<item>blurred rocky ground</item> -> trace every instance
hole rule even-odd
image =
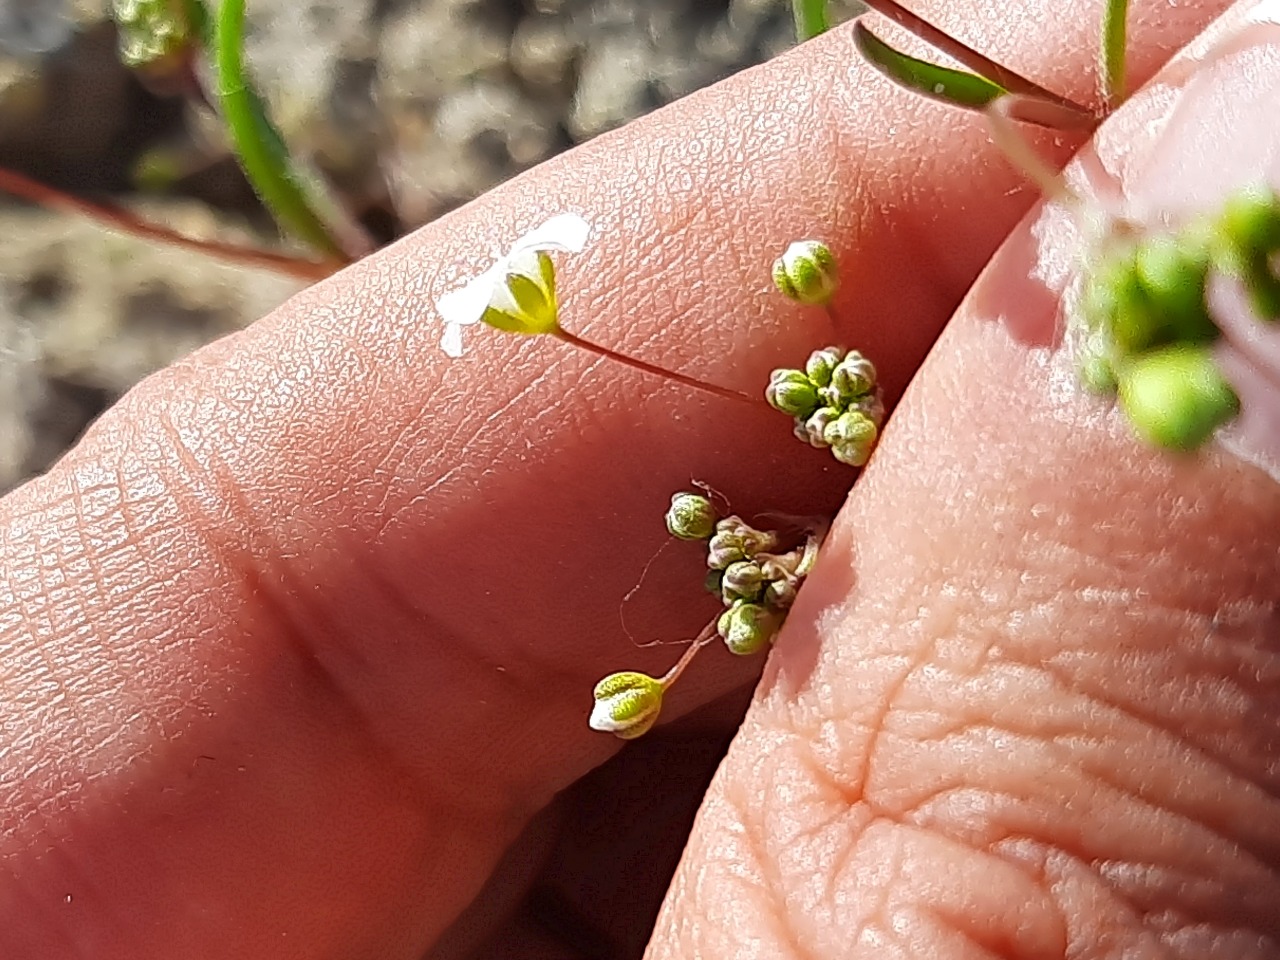
[[[778,53],[793,42],[789,0],[249,0],[248,59],[290,144],[326,173],[347,205],[382,242],[420,225],[559,151]],[[229,267],[205,257],[106,232],[92,223],[0,198],[0,492],[47,467],[99,412],[148,372],[264,314],[297,289],[297,283],[265,272]],[[230,160],[216,123],[177,100],[156,97],[119,63],[106,0],[0,0],[0,163],[87,197],[110,198],[198,236],[277,243],[274,230]],[[853,13],[853,0],[835,3],[837,17]]]

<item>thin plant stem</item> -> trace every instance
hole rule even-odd
[[[1126,60],[1128,0],[1106,0],[1102,22],[1099,76],[1102,95],[1109,111],[1115,110],[1126,97]]]
[[[592,353],[615,361],[635,369],[654,375],[659,376],[722,398],[748,403],[753,405],[764,404],[763,398],[757,398],[749,394],[703,381],[612,350],[608,348],[584,339],[561,328],[551,334],[564,342]]]
[[[797,41],[803,42],[826,32],[829,28],[829,19],[827,7],[827,0],[792,0],[792,4]]]
[[[1097,123],[1098,117],[1088,108],[1041,86],[982,54],[918,15],[908,10],[895,0],[865,0],[866,6],[902,27],[969,69],[994,82],[1009,92],[1056,104],[1075,117],[1074,125],[1091,130]]]
[[[286,146],[267,116],[262,101],[250,84],[245,71],[242,53],[246,0],[220,0],[214,30],[214,48],[216,68],[216,98],[242,168],[257,194],[280,225],[328,257],[351,260],[333,232],[314,208],[302,177],[292,166]]]
[[[1014,167],[1022,173],[1037,186],[1046,199],[1071,204],[1078,202],[1078,197],[1071,189],[1062,174],[1047,163],[1034,149],[1014,121],[1019,118],[1017,113],[1024,99],[1016,96],[1006,96],[994,101],[985,111],[992,140]]]
[[[230,263],[259,268],[313,282],[325,279],[342,268],[343,263],[335,261],[314,261],[279,252],[237,245],[220,241],[193,238],[146,220],[126,209],[109,203],[85,200],[6,168],[0,168],[0,190],[48,209],[65,212],[85,217],[107,228],[112,228],[129,235],[199,252]]]
[[[711,642],[717,634],[718,617],[707,624],[674,665],[659,680],[664,689],[669,688],[676,681],[689,665],[700,650]]]

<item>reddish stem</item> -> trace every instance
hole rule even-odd
[[[678,660],[659,681],[665,689],[669,688],[679,677],[689,665],[700,650],[712,641],[717,634],[719,616],[707,624]]]
[[[0,167],[0,190],[49,209],[85,216],[101,225],[135,236],[199,252],[232,263],[261,268],[313,282],[327,278],[346,265],[333,260],[318,262],[283,253],[242,246],[215,240],[196,239],[146,220],[126,209],[112,204],[85,200],[11,170]]]
[[[586,340],[564,329],[558,329],[553,333],[558,339],[592,353],[615,361],[638,370],[670,380],[723,398],[752,404],[763,403],[763,398],[757,398],[749,394],[712,384],[614,351],[610,349]]]

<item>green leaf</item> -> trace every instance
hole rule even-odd
[[[867,61],[899,85],[930,98],[968,109],[980,110],[1008,92],[1005,88],[979,75],[936,65],[908,55],[896,50],[877,37],[859,21],[855,25],[855,42],[859,51]]]
[[[793,13],[795,22],[797,41],[802,42],[817,36],[829,30],[829,20],[827,8],[827,0],[792,0]]]
[[[267,114],[264,102],[247,77],[242,56],[245,0],[220,0],[213,28],[213,43],[217,76],[215,95],[239,162],[255,191],[281,227],[325,255],[346,260],[349,256],[317,209],[321,204],[319,186],[292,159],[281,135]]]
[[[1107,0],[1102,23],[1099,70],[1101,87],[1108,109],[1116,109],[1126,96],[1126,45],[1128,0]]]

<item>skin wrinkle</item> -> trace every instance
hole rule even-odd
[[[1084,862],[1093,862],[1097,852],[1072,831],[1073,818],[1053,819],[1053,807],[1046,807],[1024,791],[1016,794],[1001,789],[1004,781],[973,784],[957,771],[916,798],[895,804],[895,818],[932,827],[950,837],[978,846],[989,846],[1015,834],[1054,844]],[[1103,773],[1084,764],[1082,785],[1094,784],[1108,789],[1086,791],[1093,800],[1119,793],[1122,800],[1129,800],[1126,819],[1153,825],[1149,839],[1159,847],[1148,852],[1135,852],[1127,858],[1136,862],[1154,857],[1163,850],[1170,856],[1188,857],[1179,836],[1213,833],[1188,815],[1152,803],[1150,798],[1127,786],[1115,784]],[[1223,841],[1215,846],[1239,858],[1250,877],[1246,889],[1255,888],[1267,878],[1267,869],[1234,839],[1219,832],[1215,838]],[[949,801],[964,798],[960,810],[975,811],[982,809],[976,825]],[[1125,842],[1140,840],[1140,834],[1129,830]],[[1029,821],[1026,816],[1012,816],[1022,812],[1035,815]],[[1033,831],[1032,822],[1037,825],[1053,823]],[[1069,758],[1073,753],[1062,751]]]
[[[1092,768],[1087,763],[1081,768],[1085,772],[1095,776],[1100,776],[1103,780],[1123,789],[1132,790],[1132,788],[1127,787],[1123,784],[1113,780],[1106,775],[1110,768],[1106,763],[1100,767]],[[1062,734],[1051,729],[1042,729],[1040,732],[1042,737],[1053,738],[1061,742]],[[1066,752],[1065,756],[1082,756],[1081,751],[1078,749]],[[918,742],[922,742],[919,734],[912,734],[909,739]],[[1138,796],[1145,802],[1150,798],[1142,796],[1140,792],[1134,795]],[[1241,838],[1237,837],[1232,842],[1239,845]],[[989,789],[991,785],[988,783],[984,789]],[[1043,726],[1043,720],[1038,722]],[[919,800],[914,803],[918,806]],[[934,702],[927,699],[926,702]],[[1006,729],[1004,726],[999,729]],[[958,755],[965,755],[962,752]]]
[[[1128,861],[1118,862],[1105,861],[1093,863],[1093,867],[1108,884],[1136,912],[1142,915],[1144,924],[1149,930],[1165,932],[1193,926],[1219,927],[1222,931],[1251,932],[1257,937],[1265,940],[1266,934],[1260,930],[1249,931],[1250,918],[1246,909],[1235,909],[1229,898],[1227,909],[1218,906],[1229,892],[1209,878],[1184,871],[1173,871],[1165,865]],[[1177,909],[1166,909],[1165,902],[1177,903]],[[1199,888],[1209,887],[1199,897]]]
[[[1137,699],[1122,701],[1109,697],[1100,686],[1082,684],[1078,672],[1072,673],[1066,668],[1055,668],[1052,658],[1033,662],[1022,660],[1003,652],[1000,658],[1004,664],[1043,671],[1066,691],[1086,697],[1104,707],[1125,715],[1150,728],[1176,739],[1205,760],[1232,777],[1239,778],[1275,799],[1279,798],[1276,789],[1251,777],[1244,764],[1235,760],[1224,748],[1231,743],[1211,744],[1193,732],[1189,735],[1180,729],[1176,721],[1143,708]]]

